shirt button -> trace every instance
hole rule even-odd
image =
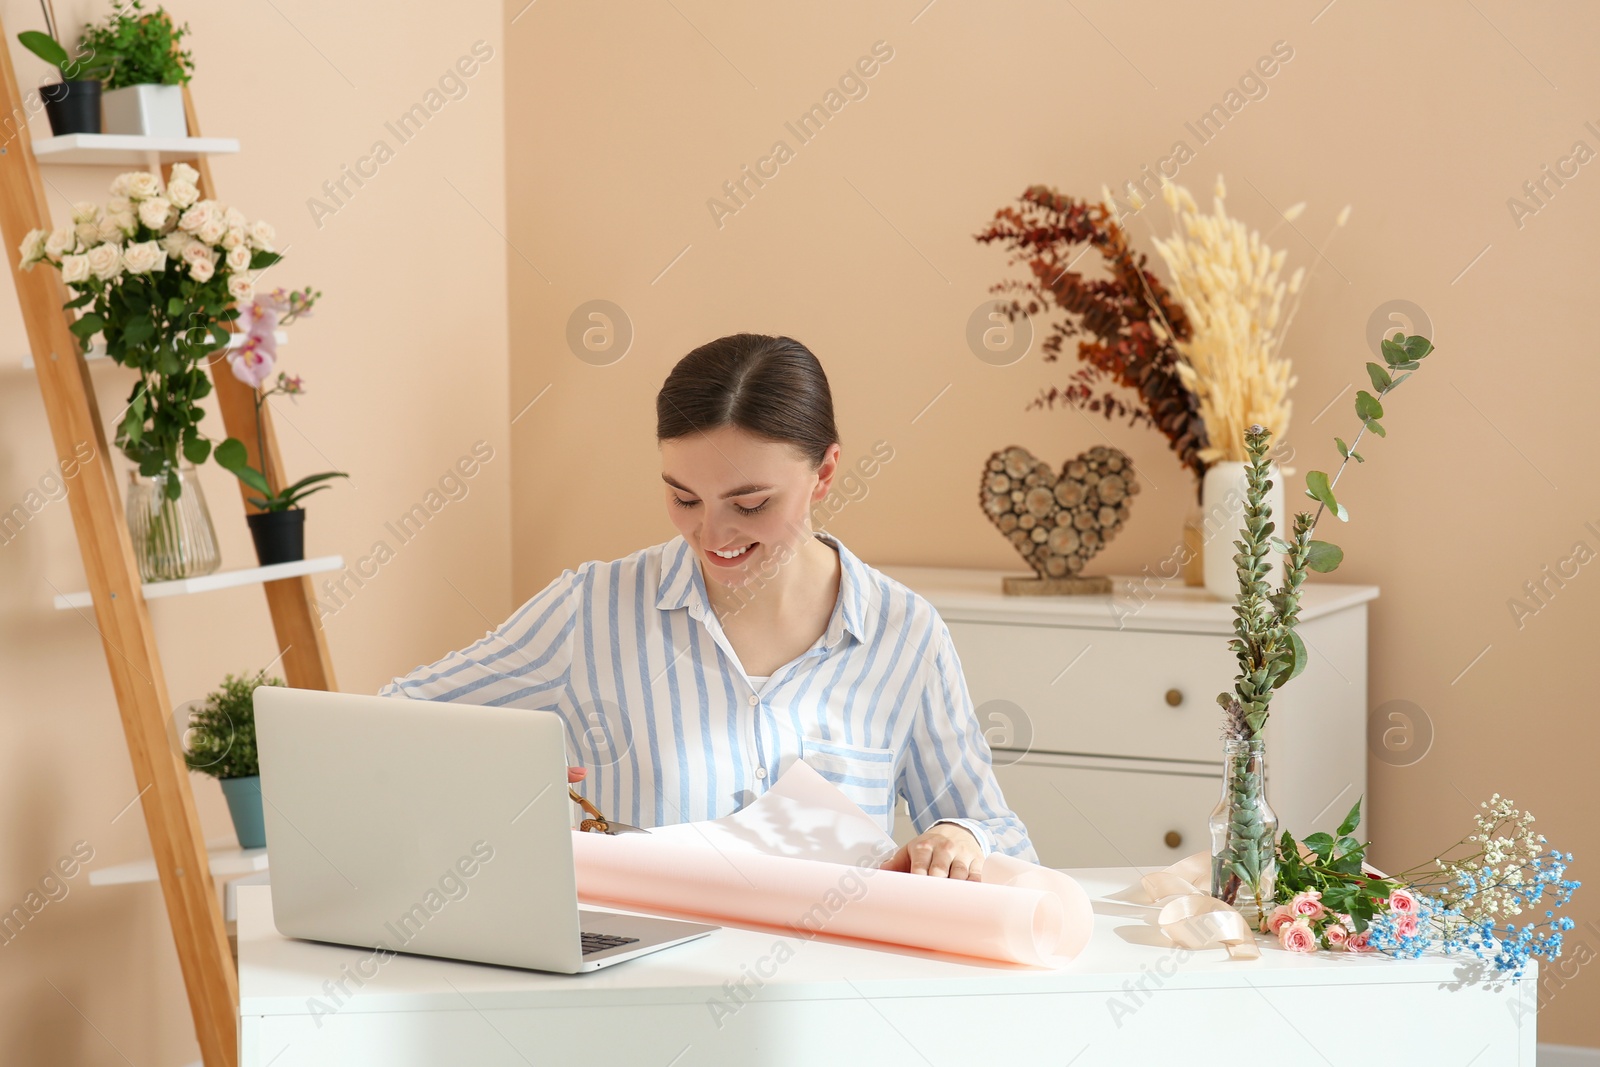
[[[766,768],[757,766],[755,774],[758,779],[764,779],[767,774]]]
[[[749,702],[750,706],[754,706],[758,705],[759,701],[759,696],[753,693],[749,698]]]

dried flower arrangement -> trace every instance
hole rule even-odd
[[[1062,405],[1151,424],[1163,433],[1182,464],[1200,480],[1207,464],[1200,453],[1209,445],[1196,397],[1179,376],[1180,353],[1175,343],[1191,336],[1185,311],[1146,267],[1146,256],[1132,251],[1108,198],[1101,204],[1064,196],[1045,186],[1028,187],[1019,199],[1020,207],[1001,207],[992,223],[974,238],[981,243],[1001,242],[1012,254],[1007,263],[1026,262],[1031,278],[1006,280],[991,287],[992,292],[1027,294],[1013,297],[1004,310],[1013,322],[1019,314],[1036,315],[1052,305],[1068,312],[1064,320],[1056,321],[1041,346],[1047,363],[1058,360],[1065,342],[1078,337],[1077,354],[1081,364],[1066,387],[1043,390],[1029,408]],[[1071,268],[1082,254],[1077,246],[1093,247],[1100,255],[1109,278],[1092,280]],[[1136,406],[1123,402],[1113,387],[1124,387],[1139,397]]]
[[[1203,462],[1248,461],[1241,447],[1247,426],[1262,425],[1279,441],[1288,429],[1291,407],[1287,392],[1297,382],[1281,349],[1304,292],[1305,267],[1296,268],[1286,282],[1280,277],[1287,253],[1267,246],[1258,231],[1247,231],[1243,221],[1227,216],[1224,203],[1227,188],[1219,175],[1211,214],[1201,214],[1188,190],[1169,182],[1161,192],[1175,219],[1175,233],[1152,243],[1172,274],[1174,295],[1187,314],[1190,337],[1175,341],[1181,358],[1176,371],[1186,387],[1195,394],[1210,444],[1200,453]],[[1290,222],[1305,209],[1298,203],[1282,214]],[[1348,205],[1337,217],[1335,231],[1348,221]],[[1287,316],[1282,315],[1285,296],[1295,298]]]

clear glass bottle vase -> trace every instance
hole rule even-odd
[[[1275,838],[1279,821],[1265,798],[1264,740],[1230,739],[1224,741],[1224,768],[1221,797],[1209,820],[1212,843],[1212,895],[1236,908],[1252,926],[1259,929],[1274,907],[1276,872]]]
[[[136,468],[131,469],[126,505],[128,527],[142,582],[174,580],[213,573],[220,567],[221,561],[214,529],[195,469],[191,464],[154,476],[143,476]],[[181,489],[176,498],[169,498],[166,493],[167,479],[176,479]]]

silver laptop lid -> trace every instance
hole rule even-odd
[[[275,925],[286,936],[570,973],[582,962],[570,831],[574,821],[567,792],[563,725],[551,712],[262,686],[253,692]]]

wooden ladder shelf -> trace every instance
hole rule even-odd
[[[238,982],[186,766],[171,729],[172,707],[89,371],[63,308],[69,295],[58,271],[48,267],[21,271],[19,246],[31,228],[52,228],[43,182],[24,115],[28,115],[8,48],[0,46],[0,91],[18,132],[0,144],[0,239],[4,240],[58,459],[80,464],[68,500],[153,853],[205,1067],[232,1067],[238,1062]],[[324,633],[318,622],[310,576],[302,575],[263,583],[288,684],[300,688],[335,690],[334,674]],[[218,362],[211,375],[227,434],[247,444],[250,464],[286,485],[269,411],[262,406],[264,457],[256,446],[254,391]],[[199,173],[202,197],[216,195],[204,155],[188,160]],[[183,92],[190,138],[201,136],[188,86]],[[83,443],[93,444],[93,458],[80,463],[74,452]],[[241,500],[249,513],[249,490],[240,482]],[[0,42],[8,40],[0,23]]]

